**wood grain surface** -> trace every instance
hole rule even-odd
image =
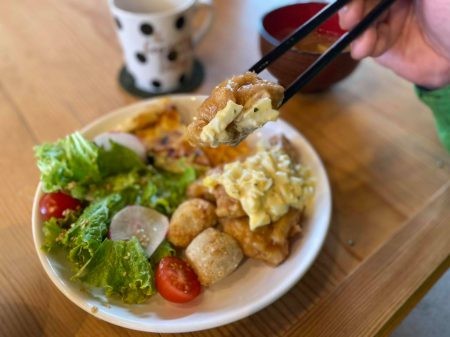
[[[282,117],[303,133],[320,154],[330,178],[333,194],[333,213],[330,232],[319,256],[309,271],[293,289],[270,306],[240,321],[215,329],[183,335],[190,336],[367,336],[386,335],[449,265],[450,239],[450,157],[437,139],[432,115],[415,97],[412,86],[368,59],[362,63],[351,77],[325,93],[313,95],[298,95],[282,108]],[[0,202],[0,336],[149,336],[156,335],[124,329],[102,321],[78,308],[56,289],[40,266],[31,237],[31,206],[38,179],[32,148],[35,144],[56,139],[115,109],[138,100],[121,89],[116,79],[118,71],[123,61],[106,1],[72,0],[5,0],[0,2]],[[261,14],[288,1],[215,0],[215,24],[196,52],[206,69],[206,79],[196,93],[208,93],[211,88],[226,77],[244,71],[260,57],[258,49],[258,30]]]

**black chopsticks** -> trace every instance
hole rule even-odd
[[[334,14],[347,3],[351,0],[338,0],[329,4],[310,19],[294,31],[291,35],[286,38],[275,48],[265,55],[256,63],[248,70],[259,74],[265,68],[293,46],[300,40],[310,33],[326,20]]]
[[[340,38],[307,69],[286,89],[283,100],[281,106],[287,101],[305,85],[328,64],[354,40],[372,24],[382,13],[390,7],[395,0],[381,0],[379,4],[375,7],[351,30],[346,33]],[[258,73],[265,69],[271,63],[288,50],[296,43],[303,38],[346,4],[350,0],[337,0],[331,3],[295,31],[290,36],[285,39],[275,48],[267,54],[248,70]]]

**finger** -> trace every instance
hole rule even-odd
[[[377,32],[376,27],[371,27],[366,30],[363,34],[354,41],[351,46],[351,54],[353,58],[359,60],[364,58],[373,54],[376,46],[377,36]]]
[[[377,25],[376,30],[376,39],[374,47],[370,55],[371,56],[376,57],[381,55],[387,51],[392,45],[394,40],[394,35],[388,23],[384,22],[382,22]]]
[[[405,22],[408,12],[408,8],[404,6],[405,2],[403,1],[398,1],[390,10],[386,12],[384,19],[376,25],[377,33],[377,39],[375,47],[371,56],[377,57],[381,55],[394,45],[397,40],[400,36],[405,24]]]
[[[386,10],[388,11],[385,11],[377,18],[376,23],[383,22],[385,22],[389,20],[390,10]]]
[[[343,7],[339,12],[339,22],[342,29],[348,30],[354,27],[358,23],[378,4],[378,0],[353,0],[350,4]],[[377,20],[376,22],[385,21],[388,15],[385,11]]]
[[[348,30],[355,26],[362,18],[364,13],[365,4],[365,0],[353,0],[339,11],[339,22],[342,29]]]

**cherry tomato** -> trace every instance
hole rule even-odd
[[[195,273],[189,265],[184,261],[176,257],[169,256],[162,259],[159,263],[156,272],[156,287],[159,293],[168,301],[179,303],[184,303],[192,300],[200,294],[201,290],[201,285]]]
[[[47,220],[53,217],[60,218],[64,217],[64,212],[67,210],[75,210],[81,207],[81,202],[67,194],[60,192],[51,192],[53,193],[44,194],[39,202],[39,209],[41,216],[43,220]]]

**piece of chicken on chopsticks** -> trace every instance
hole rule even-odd
[[[251,133],[258,128],[262,127],[266,122],[277,120],[279,113],[277,109],[283,100],[284,88],[278,84],[259,78],[254,72],[248,72],[235,76],[221,83],[213,89],[210,96],[201,104],[192,122],[188,127],[188,137],[190,142],[195,145],[215,147],[221,144],[225,144],[234,146],[238,144]]]

